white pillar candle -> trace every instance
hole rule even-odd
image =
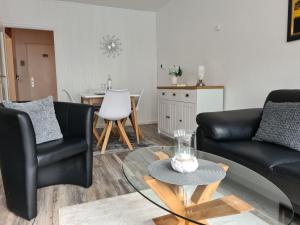
[[[199,80],[203,80],[205,75],[205,66],[201,65],[199,65],[198,68],[198,74]]]

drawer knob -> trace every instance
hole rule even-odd
[[[173,96],[176,96],[176,93],[173,93]]]
[[[167,119],[170,119],[170,116],[166,116]]]
[[[189,94],[186,94],[185,97],[189,97]]]
[[[182,120],[179,120],[179,122],[182,122]]]
[[[165,92],[163,92],[162,95],[165,95]]]

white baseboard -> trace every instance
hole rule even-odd
[[[156,124],[159,122],[156,120],[151,120],[153,121],[150,120],[148,121],[139,121],[139,125],[143,125],[152,124]],[[130,123],[129,124],[130,126]]]

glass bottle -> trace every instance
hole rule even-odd
[[[107,89],[109,89],[107,90],[112,89],[112,81],[110,73],[108,76],[107,85]]]

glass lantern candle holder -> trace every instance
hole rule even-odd
[[[194,155],[193,146],[194,148],[194,132],[189,130],[181,129],[174,131],[174,136],[177,143],[177,147],[175,151],[175,155],[180,157],[181,158],[185,159],[189,159],[193,157]]]
[[[193,148],[194,146],[194,136],[195,138],[194,132],[182,129],[174,131],[174,136],[177,142],[177,146],[175,149],[174,156],[171,160],[171,165],[173,169],[174,170],[181,173],[190,173],[195,171],[198,167],[198,161],[194,154],[195,152]]]

